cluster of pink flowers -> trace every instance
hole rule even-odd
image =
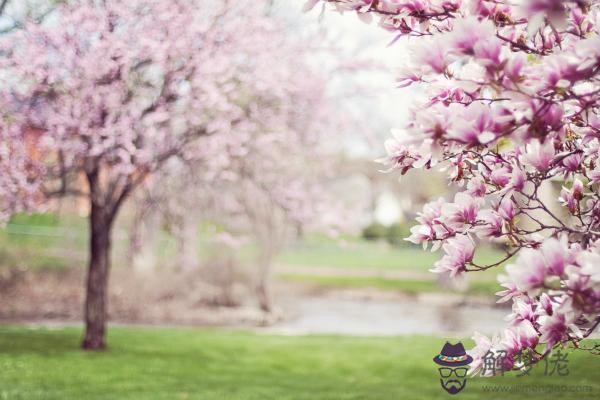
[[[475,360],[474,372],[478,371],[487,351],[503,355],[503,369],[524,368],[527,363],[540,359],[557,344],[571,341],[577,342],[587,335],[589,329],[597,325],[597,311],[600,305],[600,250],[597,246],[586,250],[576,243],[569,244],[566,235],[559,238],[548,238],[536,249],[527,248],[522,250],[514,263],[506,266],[506,275],[501,275],[500,280],[506,289],[496,294],[501,296],[500,302],[513,300],[513,312],[506,318],[511,324],[502,334],[490,339],[480,334],[475,335],[476,347],[473,351]],[[543,345],[543,351],[536,350],[539,344]]]
[[[300,91],[301,81],[289,75],[290,66],[300,46],[290,47],[279,23],[265,15],[253,1],[220,4],[204,1],[113,0],[100,3],[72,2],[55,6],[53,20],[41,24],[28,20],[22,28],[3,35],[0,41],[0,70],[0,185],[0,217],[6,218],[10,213],[42,206],[46,195],[79,194],[77,174],[101,172],[109,190],[107,203],[116,203],[121,193],[124,197],[149,174],[161,168],[165,161],[174,156],[206,159],[205,169],[218,170],[227,164],[228,155],[236,155],[244,151],[244,138],[269,126],[275,131],[295,116],[294,96],[309,97],[313,82]],[[213,143],[220,141],[219,153],[204,157],[211,149],[208,136]]]
[[[453,200],[438,199],[425,206],[408,240],[435,249],[442,248],[444,255],[434,266],[433,271],[457,276],[466,272],[488,269],[508,262],[501,301],[512,300],[511,327],[501,336],[492,340],[476,335],[475,367],[488,350],[507,352],[505,369],[520,367],[513,361],[525,352],[537,360],[545,356],[554,346],[571,342],[576,345],[600,324],[600,289],[598,282],[600,252],[600,115],[600,2],[591,0],[511,2],[499,0],[428,0],[414,1],[392,0],[322,0],[341,12],[355,12],[366,22],[376,15],[381,26],[393,32],[410,50],[398,80],[400,86],[416,86],[427,90],[428,100],[414,109],[406,126],[395,130],[385,145],[388,155],[381,161],[404,174],[413,169],[441,166],[449,172],[448,179],[459,190]],[[507,254],[495,263],[484,266],[475,262],[476,244],[482,241],[493,241],[504,246]],[[552,194],[555,183],[563,184],[560,194]],[[536,350],[537,344],[546,344],[543,351]]]

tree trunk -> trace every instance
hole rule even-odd
[[[197,220],[192,216],[183,219],[177,228],[176,232],[179,248],[179,269],[185,271],[197,270],[199,266],[198,257],[198,231]]]
[[[271,299],[270,288],[267,276],[261,276],[257,285],[256,289],[259,306],[262,311],[268,312],[272,312],[272,303]]]
[[[143,273],[154,272],[158,264],[158,255],[157,251],[158,245],[161,221],[161,216],[157,210],[151,209],[143,215],[139,223],[139,247],[129,260],[135,272],[145,274]]]
[[[273,251],[270,243],[263,242],[261,245],[265,247],[261,250],[261,254],[259,256],[259,263],[258,280],[256,286],[256,293],[260,309],[266,312],[272,312],[272,301],[270,287],[270,279],[272,259]]]
[[[90,256],[88,268],[85,308],[85,319],[86,331],[82,347],[89,350],[102,349],[106,347],[107,291],[110,262],[111,232],[113,217],[107,210],[107,206],[101,206],[92,200],[90,218]]]
[[[89,249],[90,253],[87,278],[85,307],[84,311],[85,317],[85,336],[81,347],[88,350],[104,349],[106,344],[107,302],[108,292],[107,288],[110,265],[111,231],[115,215],[127,192],[122,190],[117,198],[112,196],[116,193],[105,193],[102,186],[98,168],[91,168],[86,173],[88,181],[90,194],[90,216],[89,223],[90,241]]]

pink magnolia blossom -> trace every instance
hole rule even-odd
[[[479,212],[477,218],[481,221],[475,229],[475,231],[479,237],[498,237],[502,235],[504,223],[504,219],[498,212],[494,210],[485,209],[480,211]]]
[[[565,187],[563,187],[560,193],[558,200],[563,206],[567,207],[572,214],[576,213],[577,206],[577,202],[573,194],[573,192]]]
[[[505,318],[513,324],[513,325],[517,325],[525,321],[531,322],[535,322],[537,316],[534,310],[534,303],[526,300],[530,299],[521,297],[514,301],[512,307],[513,313],[509,315]]]
[[[512,298],[516,298],[520,296],[521,292],[517,288],[516,283],[511,280],[512,279],[505,275],[499,275],[498,279],[500,286],[505,287],[501,291],[494,293],[501,298],[496,301],[499,303],[503,303],[512,299]]]
[[[415,85],[427,88],[429,100],[414,105],[401,145],[390,152],[388,165],[404,174],[415,168],[440,168],[448,172],[448,180],[457,192],[454,201],[441,206],[435,216],[413,228],[410,240],[424,245],[443,246],[445,255],[434,265],[433,272],[456,275],[464,271],[493,268],[508,260],[507,274],[499,279],[504,290],[498,292],[501,302],[511,300],[515,305],[510,328],[492,340],[478,336],[475,340],[473,371],[479,371],[485,351],[507,351],[505,368],[521,368],[516,356],[525,350],[541,359],[535,348],[538,342],[545,343],[548,349],[590,335],[600,320],[600,295],[598,288],[596,247],[600,245],[600,135],[599,100],[600,36],[598,32],[600,9],[598,2],[545,0],[521,2],[473,0],[448,2],[427,0],[412,2],[388,0],[358,4],[352,1],[321,0],[337,9],[372,14],[383,28],[394,34],[394,43],[410,38],[410,52],[405,59],[401,78],[402,86]],[[483,241],[487,239],[505,245],[506,253],[502,260],[488,265],[477,265],[471,261],[473,243],[469,239],[473,234]],[[559,195],[546,196],[556,182],[564,187]],[[557,211],[562,203],[569,213]]]
[[[543,286],[547,272],[543,258],[540,256],[539,251],[531,249],[525,249],[520,252],[515,264],[511,264],[507,265],[506,270],[509,278],[515,285],[518,290],[522,292],[526,292],[538,290]]]
[[[550,166],[550,164],[555,155],[554,147],[552,141],[546,141],[543,143],[536,139],[529,143],[525,148],[525,153],[521,159],[521,160],[525,165],[529,165],[540,171],[546,171]]]
[[[515,284],[517,289],[523,293],[531,292],[530,294],[536,293],[545,285],[547,277],[552,276],[560,277],[564,274],[566,266],[575,262],[575,253],[570,250],[565,249],[566,241],[550,238],[543,242],[539,249],[526,249],[520,252],[515,264],[508,265],[506,269],[509,279]]]
[[[457,193],[453,203],[447,203],[442,206],[441,212],[445,217],[442,221],[449,227],[455,229],[461,227],[465,224],[471,224],[476,222],[478,211],[481,205],[481,199],[470,196],[464,193]]]
[[[522,191],[525,187],[525,183],[527,179],[527,176],[525,172],[521,169],[517,167],[513,167],[508,187],[512,189],[514,189],[518,191]]]
[[[468,353],[473,357],[473,361],[470,365],[469,374],[474,375],[478,373],[483,369],[484,363],[484,358],[488,356],[488,352],[492,351],[498,344],[499,339],[496,337],[491,339],[481,333],[475,332],[472,338],[475,343],[475,347],[469,350]]]
[[[560,309],[555,311],[552,315],[547,315],[539,317],[540,329],[541,335],[539,341],[545,344],[546,351],[552,348],[555,344],[563,341],[574,326],[574,314],[570,311],[564,311]]]
[[[579,153],[575,153],[577,154],[573,154],[569,155],[562,160],[561,163],[567,172],[569,172],[573,173],[578,171],[584,158],[583,154]]]
[[[503,198],[498,207],[498,212],[501,217],[507,221],[511,221],[514,217],[515,213],[515,206],[513,201],[508,197],[504,197],[506,198]]]
[[[470,180],[467,185],[467,189],[468,193],[476,197],[483,197],[486,195],[487,191],[487,187],[484,180],[479,178],[475,178],[477,179]]]
[[[511,177],[510,170],[506,167],[502,167],[495,169],[491,172],[490,177],[491,182],[496,185],[500,187],[505,187],[510,181]]]
[[[472,261],[475,249],[473,241],[467,235],[460,235],[448,239],[442,247],[445,254],[439,261],[434,264],[433,272],[445,272],[453,276],[460,274],[466,270],[466,264]]]

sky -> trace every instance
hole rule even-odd
[[[395,81],[396,73],[399,67],[407,56],[407,40],[400,40],[389,46],[390,42],[394,39],[394,34],[386,31],[378,26],[375,21],[369,24],[363,23],[354,13],[346,13],[342,15],[328,8],[325,13],[321,14],[321,7],[318,6],[300,17],[307,27],[318,26],[325,26],[335,42],[350,52],[356,53],[360,59],[374,64],[381,65],[383,68],[369,70],[351,77],[347,85],[365,86],[374,90],[369,95],[351,99],[357,109],[357,113],[364,115],[364,118],[369,120],[369,126],[374,127],[377,139],[369,144],[369,148],[355,150],[359,153],[363,151],[367,155],[381,156],[383,152],[383,142],[390,134],[390,129],[402,127],[406,124],[408,117],[408,109],[418,93],[416,89],[410,88],[398,88]]]
[[[385,66],[381,69],[372,70],[350,77],[351,81],[345,83],[349,85],[364,86],[375,89],[371,95],[350,99],[351,107],[356,111],[358,118],[364,118],[374,130],[374,139],[370,141],[359,141],[348,148],[351,156],[374,159],[385,155],[383,143],[390,135],[390,129],[404,127],[408,120],[408,111],[410,106],[420,94],[418,90],[411,88],[398,88],[395,81],[396,72],[408,55],[407,42],[404,38],[389,46],[395,35],[379,27],[375,21],[367,25],[352,13],[341,14],[328,9],[321,15],[321,7],[317,6],[311,11],[299,17],[306,26],[325,26],[336,43],[351,52],[358,54],[361,59]],[[402,211],[397,198],[389,191],[385,191],[379,196],[373,219],[388,226],[402,218]]]

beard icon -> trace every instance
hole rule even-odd
[[[466,378],[460,379],[447,379],[441,378],[440,381],[442,388],[452,395],[456,394],[463,390],[466,385]]]
[[[453,345],[447,341],[439,354],[433,358],[434,362],[439,365],[438,371],[440,375],[440,383],[443,389],[451,395],[457,394],[464,389],[466,385],[467,373],[469,368],[468,366],[473,360],[471,356],[467,355],[463,345],[459,342]]]

